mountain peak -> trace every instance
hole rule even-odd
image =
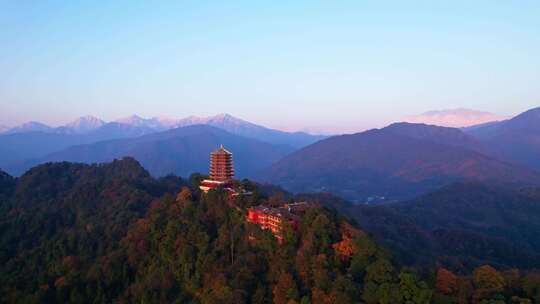
[[[79,118],[69,123],[64,126],[66,128],[70,131],[76,133],[83,133],[91,131],[99,128],[103,126],[105,123],[104,121],[96,117],[90,115],[86,115]]]
[[[220,113],[213,116],[215,118],[232,118],[233,116],[227,113]]]
[[[405,122],[416,123],[422,123],[447,127],[453,127],[457,128],[466,127],[497,121],[508,119],[508,117],[494,114],[487,112],[474,110],[463,108],[457,108],[455,109],[429,111],[419,115],[408,116],[404,120]]]
[[[115,120],[115,122],[129,124],[133,125],[134,124],[140,124],[140,123],[145,121],[145,119],[135,114],[129,116]]]
[[[32,132],[46,132],[51,130],[51,127],[42,123],[35,121],[31,121],[24,123],[8,130],[5,132],[11,134],[15,133]]]
[[[223,126],[221,125],[227,124],[232,125],[236,125],[236,126],[240,125],[252,127],[257,126],[254,124],[249,122],[225,113],[223,113],[210,117],[206,118],[208,124],[215,124],[213,125],[220,124],[222,128]]]
[[[230,120],[239,120],[239,119],[227,113],[221,113],[209,118],[217,119]]]

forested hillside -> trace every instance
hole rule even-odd
[[[540,299],[540,280],[537,274],[514,270],[501,272],[487,266],[478,267],[472,274],[457,274],[445,269],[401,267],[389,251],[376,245],[368,235],[355,227],[335,211],[315,205],[302,214],[297,233],[288,226],[284,242],[280,245],[271,233],[260,229],[244,220],[247,207],[260,204],[275,204],[277,199],[262,195],[257,186],[247,181],[242,182],[243,188],[254,191],[252,195],[233,198],[224,191],[214,191],[202,196],[196,189],[197,175],[187,181],[172,176],[155,180],[132,158],[101,165],[88,165],[64,163],[48,164],[34,168],[15,181],[6,175],[1,178],[8,183],[0,183],[4,195],[0,215],[0,303],[292,303],[501,303],[514,297],[515,303],[532,303],[518,298]]]
[[[354,219],[362,229],[374,235],[375,239],[392,249],[397,260],[407,265],[441,265],[462,272],[469,272],[480,265],[489,264],[498,268],[509,268],[540,269],[540,194],[538,188],[516,189],[470,182],[450,185],[434,192],[409,201],[384,205],[355,205],[328,194],[301,195],[302,198],[315,200],[335,208]]]

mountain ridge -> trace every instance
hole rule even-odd
[[[475,137],[485,145],[489,150],[491,155],[505,161],[529,167],[534,169],[540,171],[540,106],[524,112],[508,120],[497,123],[465,129],[468,134]]]
[[[172,173],[185,176],[198,172],[207,172],[210,152],[218,148],[220,144],[224,144],[234,152],[236,162],[236,170],[239,177],[246,177],[276,161],[291,151],[290,148],[279,146],[249,138],[239,136],[218,128],[206,125],[194,125],[145,135],[139,137],[107,140],[89,144],[72,146],[64,150],[52,153],[42,158],[31,161],[12,167],[7,167],[11,173],[21,174],[27,169],[41,163],[61,161],[67,161],[87,163],[101,163],[108,162],[114,159],[125,157],[135,157],[148,170],[155,176],[162,176]]]
[[[420,139],[404,135],[412,131],[406,130],[396,131],[396,126],[435,130],[432,135],[449,130],[433,126],[405,124],[348,135],[334,136],[306,147],[289,155],[259,174],[259,180],[283,186],[287,189],[296,192],[331,192],[350,200],[364,202],[373,197],[402,198],[418,195],[459,180],[475,180],[527,185],[540,183],[540,174],[536,172],[495,159],[467,147],[470,139],[466,134],[457,138],[462,141],[455,141],[455,137],[449,136],[455,144],[440,144],[441,136],[436,136],[437,140],[427,140],[421,131],[415,135],[421,134]],[[451,134],[459,134],[459,129],[451,129]]]
[[[168,118],[156,118],[146,119],[133,115],[126,118],[113,122],[106,123],[100,119],[90,116],[82,117],[69,124],[69,127],[49,128],[44,131],[40,131],[5,134],[0,134],[0,166],[14,168],[29,160],[42,158],[49,154],[63,150],[73,146],[96,143],[102,141],[125,138],[132,138],[174,129],[174,125],[179,123],[176,119]],[[228,114],[222,114],[197,120],[192,117],[190,121],[184,121],[183,125],[192,125],[197,122],[203,122],[208,125],[222,129],[234,134],[279,146],[281,150],[291,151],[299,148],[324,138],[324,136],[316,136],[303,133],[289,133],[271,129],[236,118]]]

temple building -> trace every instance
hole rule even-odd
[[[290,212],[285,208],[275,208],[263,206],[256,206],[248,209],[247,218],[248,222],[259,226],[262,230],[270,230],[276,238],[280,243],[283,241],[285,231],[283,231],[285,223],[288,223],[290,228],[294,231],[298,229],[299,218]]]
[[[234,171],[232,153],[227,150],[221,145],[219,149],[211,153],[210,162],[210,173],[209,178],[202,181],[200,185],[200,189],[206,193],[210,190],[215,189],[219,187],[231,187],[234,176]]]

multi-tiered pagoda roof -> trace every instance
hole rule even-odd
[[[222,144],[220,148],[212,152],[210,158],[210,172],[209,179],[206,179],[201,182],[200,189],[205,192],[220,187],[230,187],[232,183],[234,176],[234,171],[232,153],[224,148]]]
[[[232,153],[227,150],[222,145],[219,149],[211,153],[210,172],[210,180],[226,182],[232,180],[234,177],[234,169],[233,164]]]

